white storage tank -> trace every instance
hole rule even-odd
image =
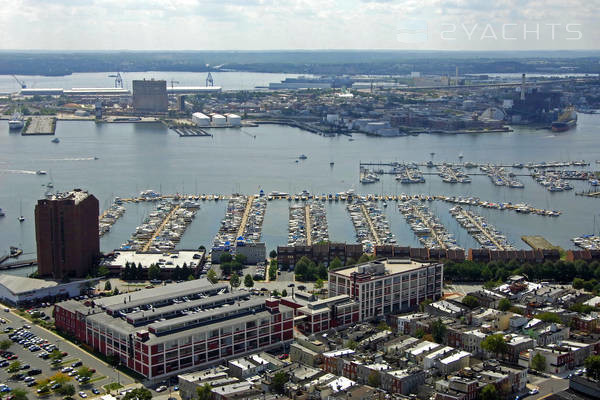
[[[226,124],[226,117],[222,115],[218,114],[213,114],[211,119],[212,121],[212,125],[215,126],[225,126]]]
[[[192,122],[196,124],[197,126],[201,127],[205,127],[210,126],[210,118],[206,115],[202,113],[198,112],[192,114]]]
[[[230,126],[241,126],[241,118],[239,115],[233,114],[229,113],[231,114],[226,114],[227,122]]]

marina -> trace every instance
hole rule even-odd
[[[288,245],[292,246],[297,245],[307,245],[308,243],[307,223],[306,212],[306,206],[298,204],[293,204],[289,207],[288,238]]]
[[[213,135],[200,128],[194,127],[195,128],[185,127],[177,127],[179,128],[172,127],[171,129],[181,137],[206,137],[211,136]]]
[[[346,207],[355,228],[356,237],[358,242],[363,244],[366,253],[372,253],[374,250],[374,246],[384,244],[392,244],[396,242],[394,236],[391,232],[390,227],[385,215],[379,207],[372,201],[367,200],[365,201],[359,200],[356,202],[347,204]]]
[[[461,248],[457,243],[452,234],[448,233],[445,227],[431,212],[421,199],[411,198],[398,204],[398,209],[403,216],[413,232],[418,238],[423,247],[430,249],[457,250]]]
[[[479,167],[482,172],[486,173],[494,185],[499,186],[506,186],[512,188],[516,188],[520,189],[524,188],[524,184],[515,178],[515,174],[506,172],[505,167],[494,165],[489,164],[484,166],[482,165]]]
[[[404,184],[425,183],[425,179],[422,172],[421,172],[416,164],[403,164],[394,167],[392,171],[396,174],[395,179],[401,183]]]
[[[448,164],[444,164],[437,167],[440,176],[443,182],[448,183],[470,183],[472,182],[471,178],[460,169],[460,167],[456,167]]]
[[[588,250],[600,250],[600,236],[591,234],[593,235],[585,235],[573,238],[572,241],[576,246]]]
[[[492,250],[516,250],[508,241],[506,237],[489,224],[482,216],[478,215],[471,211],[466,210],[459,206],[456,206],[449,210],[451,214],[468,233],[484,248]]]
[[[101,237],[106,233],[110,231],[110,229],[116,222],[125,212],[125,207],[117,203],[122,203],[116,198],[114,203],[106,210],[100,215],[99,220],[99,233]]]
[[[322,202],[312,201],[306,206],[305,215],[307,216],[306,220],[307,234],[308,237],[307,244],[311,245],[311,244],[329,241],[329,231],[325,207]]]

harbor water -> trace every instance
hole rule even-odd
[[[562,211],[560,218],[481,208],[473,209],[505,235],[516,248],[525,248],[521,235],[544,235],[551,243],[572,249],[571,237],[592,233],[596,216],[600,228],[600,199],[575,196],[575,192],[591,188],[587,181],[571,181],[575,190],[552,193],[529,177],[519,177],[526,187],[519,189],[493,185],[488,176],[473,176],[470,184],[448,184],[435,175],[425,175],[426,183],[408,185],[399,183],[392,175],[382,175],[380,182],[366,185],[359,182],[359,162],[426,162],[431,159],[435,162],[458,162],[459,153],[464,155],[463,161],[506,164],[549,161],[585,160],[592,163],[587,167],[572,167],[568,169],[597,170],[599,115],[579,115],[578,128],[561,133],[515,126],[513,132],[452,135],[429,134],[392,138],[378,138],[355,133],[350,141],[348,136],[324,137],[291,127],[273,125],[236,129],[211,129],[212,137],[183,138],[160,124],[116,124],[81,121],[57,122],[56,134],[61,143],[53,144],[49,136],[26,137],[9,133],[6,121],[0,121],[0,206],[7,215],[0,219],[0,255],[15,245],[24,249],[24,258],[35,258],[34,205],[48,190],[63,191],[79,188],[90,191],[99,199],[101,211],[109,207],[114,196],[129,197],[149,188],[164,194],[240,193],[252,194],[277,190],[293,194],[306,189],[313,194],[334,193],[355,189],[356,193],[449,195],[478,197],[484,201],[522,203],[536,207]],[[177,248],[210,247],[225,212],[226,201],[204,201]],[[101,240],[102,251],[110,251],[128,239],[155,205],[151,203],[128,203],[124,214]],[[267,244],[268,250],[287,243],[289,201],[273,200],[267,206],[262,238]],[[354,230],[343,202],[325,205],[331,241],[354,242]],[[426,203],[463,248],[477,247],[476,243],[448,212],[453,204],[436,201]],[[417,246],[418,242],[394,202],[389,202],[385,212],[399,244]],[[423,172],[436,172],[435,168],[420,167]],[[528,169],[516,170],[508,169],[518,174],[527,173]],[[47,170],[47,175],[36,175],[37,170]],[[20,224],[17,217],[22,213],[26,220]],[[305,154],[308,159],[298,160],[299,154]],[[45,187],[51,181],[54,189]]]

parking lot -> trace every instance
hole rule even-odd
[[[0,391],[8,392],[7,387],[11,389],[20,388],[26,389],[31,395],[36,395],[40,384],[53,377],[53,382],[43,386],[49,387],[47,391],[43,390],[42,396],[49,399],[65,397],[58,393],[61,386],[70,384],[74,386],[76,394],[72,397],[95,397],[106,392],[102,386],[115,382],[119,382],[123,385],[133,384],[133,379],[117,371],[98,359],[57,335],[38,326],[33,325],[25,319],[11,312],[0,311],[2,318],[7,322],[0,324],[0,343],[9,340],[11,344],[6,353],[0,355],[0,383],[7,386],[0,387]],[[16,361],[20,363],[21,370],[9,372],[10,365]],[[63,354],[53,362],[51,354],[53,350]],[[91,371],[90,378],[78,377],[78,374],[88,375]],[[56,375],[62,372],[60,379],[56,380]]]

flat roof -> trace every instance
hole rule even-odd
[[[382,263],[386,272],[381,275],[374,275],[377,276],[383,276],[403,273],[416,270],[436,264],[437,263],[424,263],[412,260],[401,259],[387,259],[383,260],[377,260],[376,262]],[[368,262],[370,263],[361,264],[345,268],[330,271],[330,273],[350,277],[352,273],[358,273],[358,269],[360,266],[372,264],[374,262]]]
[[[56,287],[63,287],[75,285],[81,285],[93,280],[81,280],[64,283],[59,283],[55,281],[31,278],[7,274],[0,274],[0,285],[4,286],[6,289],[14,295],[24,294],[37,291],[38,290]]]
[[[171,261],[173,265],[163,265],[162,268],[174,268],[178,266],[182,267],[184,263],[188,266],[192,263],[198,264],[205,255],[205,251],[183,250],[169,252],[169,256],[162,253],[145,253],[134,251],[128,251],[119,250],[114,253],[116,255],[115,259],[108,261],[107,264],[113,266],[123,267],[128,263],[134,262],[136,265],[141,264],[143,268],[148,268],[153,264],[158,264],[160,260]],[[195,254],[201,257],[199,258],[194,258]],[[174,255],[178,257],[171,257]]]
[[[465,351],[459,351],[459,352],[441,360],[439,361],[443,364],[448,364],[459,360],[465,357],[467,357],[471,355],[471,354]]]

